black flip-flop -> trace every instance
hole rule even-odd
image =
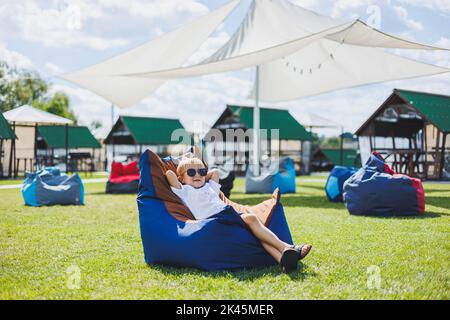
[[[294,250],[296,250],[298,258],[298,260],[301,260],[305,258],[309,253],[312,248],[312,245],[303,244],[299,246],[293,246]],[[307,249],[304,255],[302,257],[302,251],[305,246],[306,246]]]
[[[280,261],[280,266],[281,268],[283,273],[289,273],[297,270],[298,260],[298,254],[297,250],[290,248],[286,248],[283,252]]]

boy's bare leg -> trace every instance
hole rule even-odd
[[[261,242],[269,245],[277,250],[281,253],[286,249],[284,248],[290,247],[290,245],[280,240],[272,231],[265,227],[256,215],[252,214],[242,214],[241,217],[252,232]]]
[[[281,257],[282,256],[280,252],[274,247],[264,242],[261,242],[261,243],[264,248],[277,262],[278,263],[280,263]]]

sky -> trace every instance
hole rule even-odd
[[[5,60],[11,65],[36,71],[52,84],[50,92],[63,91],[69,96],[72,109],[82,125],[88,125],[95,120],[102,122],[106,132],[111,126],[111,103],[97,95],[59,78],[60,75],[86,67],[126,51],[176,28],[225,4],[226,0],[0,0],[0,59]],[[219,117],[227,104],[252,104],[246,98],[251,90],[254,77],[254,70],[243,70],[238,72],[233,72],[180,80],[168,81],[153,94],[129,109],[114,109],[116,118],[118,114],[179,118],[188,130],[204,131]],[[450,48],[450,0],[289,0],[294,3],[321,14],[348,21],[358,18],[388,33],[422,43]],[[334,121],[345,127],[346,131],[355,132],[392,92],[393,88],[399,88],[445,94],[450,94],[450,74],[390,82],[337,91],[285,103],[261,105],[287,109],[300,121],[304,112],[310,112]],[[252,0],[241,0],[240,5],[190,59],[191,63],[198,62],[212,54],[228,40],[242,20]],[[394,53],[417,60],[450,68],[450,51],[394,50]],[[336,134],[336,130],[318,130],[326,136]]]

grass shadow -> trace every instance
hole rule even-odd
[[[253,281],[267,276],[276,277],[282,274],[279,267],[275,266],[269,267],[248,269],[244,269],[229,271],[212,271],[210,272],[192,268],[176,267],[168,265],[159,264],[149,265],[147,267],[153,270],[158,271],[166,275],[175,276],[185,276],[189,275],[212,278],[214,279],[227,277],[230,276],[242,282]],[[312,270],[305,271],[305,267],[300,260],[297,271],[287,274],[292,281],[303,281],[307,278],[317,276],[317,273]]]
[[[309,185],[301,185],[298,187],[302,189],[300,190],[309,189],[313,189],[318,190],[324,193],[325,193],[325,185],[315,186],[311,185],[307,184]]]
[[[430,189],[432,190],[425,188],[425,194],[428,195],[426,194],[439,193],[449,193],[449,191],[448,190],[436,189]]]
[[[448,216],[449,214],[427,211],[423,214],[414,216],[403,216],[399,215],[395,216],[391,215],[392,216],[374,215],[353,215],[356,217],[360,217],[378,219],[385,219],[406,220],[414,220],[429,219],[438,218],[442,216]]]
[[[450,210],[450,197],[426,197],[426,204],[427,204],[441,208]]]

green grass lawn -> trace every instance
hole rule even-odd
[[[157,266],[147,266],[144,262],[139,230],[136,197],[132,195],[104,195],[104,183],[86,185],[86,204],[83,208],[74,206],[38,208],[24,207],[19,189],[0,190],[0,299],[311,299],[449,299],[450,253],[450,185],[426,184],[427,212],[424,217],[406,218],[382,218],[350,216],[343,205],[329,203],[324,196],[323,182],[302,182],[300,177],[297,194],[282,196],[288,221],[295,241],[312,243],[314,248],[297,273],[289,275],[281,274],[277,267],[249,271],[208,273],[190,269],[179,269]],[[254,204],[266,198],[265,196],[243,194],[243,180],[238,180],[232,199],[245,204]],[[79,269],[79,288],[75,288],[77,275]],[[380,278],[371,276],[379,272]]]

